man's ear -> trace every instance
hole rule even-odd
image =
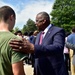
[[[9,17],[12,22],[13,19],[13,15],[12,15]]]

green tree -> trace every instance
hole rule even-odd
[[[20,30],[18,27],[16,27],[13,29],[13,33],[14,33]]]
[[[35,31],[37,28],[34,21],[30,19],[29,18],[26,24],[26,25],[23,26],[22,32],[24,33],[25,31],[29,32],[30,31]]]
[[[63,28],[67,31],[70,31],[71,29],[75,24],[75,0],[56,0],[53,6],[53,9],[51,13],[49,14],[52,16],[51,21],[51,23],[55,24],[55,25]]]

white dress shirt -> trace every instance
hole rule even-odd
[[[44,38],[47,32],[52,25],[51,24],[45,28],[43,38]]]

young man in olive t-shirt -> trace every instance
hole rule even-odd
[[[0,7],[0,75],[25,75],[23,65],[23,61],[21,61],[25,58],[25,54],[24,56],[23,54],[12,50],[12,49],[9,45],[9,41],[12,39],[16,39],[21,40],[21,39],[10,32],[10,30],[12,30],[14,26],[15,22],[15,20],[16,16],[14,11],[11,7],[7,6],[2,6],[4,7]]]

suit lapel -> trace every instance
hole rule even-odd
[[[44,38],[42,41],[42,44],[44,44],[49,36],[49,38],[52,37],[53,32],[52,34],[52,32],[54,25],[52,25],[49,29]],[[35,44],[39,44],[39,43],[41,32],[37,35],[37,37],[35,43]]]
[[[42,42],[42,44],[46,42],[47,38],[50,37],[48,38],[52,37],[52,31],[54,26],[52,25],[47,32]]]

